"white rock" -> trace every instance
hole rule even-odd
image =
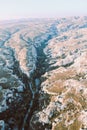
[[[6,83],[7,82],[7,78],[3,77],[0,79],[0,83]]]
[[[0,120],[0,130],[5,130],[5,122],[2,120]]]
[[[17,87],[18,92],[23,92],[24,91],[24,87],[22,86],[18,86],[20,87]]]

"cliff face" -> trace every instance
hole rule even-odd
[[[87,39],[86,41],[87,33],[86,35],[87,29],[87,17],[74,17],[72,18],[68,18],[58,19],[54,20],[50,19],[39,20],[19,21],[15,23],[0,25],[0,126],[2,130],[53,130],[78,130],[87,129],[87,60],[86,62],[87,56]]]

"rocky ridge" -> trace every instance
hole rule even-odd
[[[33,115],[32,118],[31,122],[31,126],[33,126],[33,130],[36,128],[42,130],[40,129],[47,130],[86,130],[87,128],[87,77],[87,60],[86,62],[87,56],[87,43],[86,39],[87,35],[86,33],[87,29],[86,22],[87,19],[85,17],[79,18],[81,17],[75,18],[67,18],[59,20],[57,25],[58,31],[58,35],[54,38],[49,41],[45,49],[44,48],[44,52],[46,56],[46,61],[49,65],[47,66],[49,66],[46,70],[45,74],[41,76],[41,80],[42,80],[40,93],[44,93],[40,98],[40,103],[44,95],[48,94],[49,96],[48,97],[50,98],[49,103],[47,103],[47,99],[44,98],[44,102],[42,108],[42,110],[40,110]],[[38,128],[37,127],[40,121],[41,124],[42,122],[42,126]]]

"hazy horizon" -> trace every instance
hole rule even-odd
[[[83,2],[82,0],[72,0],[74,1],[66,0],[67,1],[61,0],[62,1],[58,0],[45,0],[43,1],[39,0],[33,1],[35,0],[16,0],[14,1],[10,0],[8,1],[4,0],[0,0],[0,19],[1,21],[4,20],[16,19],[27,18],[52,18],[61,17],[78,16],[82,16],[82,15],[86,16],[87,14],[87,1]]]

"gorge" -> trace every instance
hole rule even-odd
[[[75,17],[56,19],[30,19],[15,21],[10,21],[6,23],[0,23],[0,129],[3,130],[87,130],[87,60],[86,62],[87,56],[87,39],[86,41],[87,33],[86,35],[87,29],[87,17],[85,16],[83,17]]]

